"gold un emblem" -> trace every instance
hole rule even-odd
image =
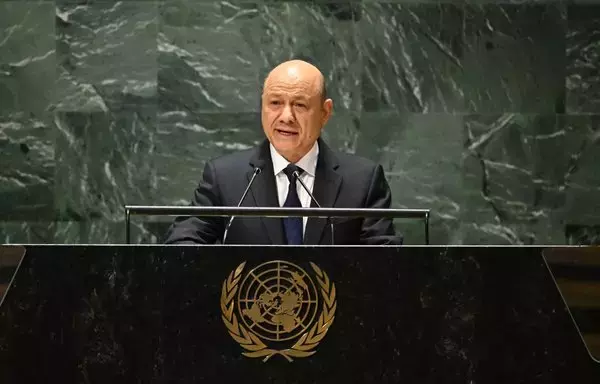
[[[223,283],[221,299],[222,318],[232,338],[246,350],[243,355],[253,358],[264,357],[263,362],[275,355],[281,355],[291,362],[294,358],[307,357],[313,355],[318,344],[322,341],[333,321],[336,309],[336,293],[335,286],[317,265],[310,263],[317,285],[309,274],[298,266],[290,262],[277,260],[264,263],[251,270],[243,276],[245,262],[239,265]]]

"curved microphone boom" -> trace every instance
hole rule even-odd
[[[261,167],[256,167],[250,180],[237,206],[238,207],[240,207],[249,191],[251,186],[253,183],[257,175],[262,171]],[[235,217],[236,216],[231,216],[226,226],[223,237],[222,244],[225,244],[225,242],[228,232],[233,221]]]
[[[318,208],[322,208],[318,202],[308,188],[301,179],[298,171],[294,171],[293,174],[294,178],[298,181],[299,181],[304,190],[307,192],[311,199],[315,204]],[[334,245],[334,227],[333,222],[330,217],[327,217],[327,220],[330,226],[331,236],[331,245]]]

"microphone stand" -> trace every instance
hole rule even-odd
[[[308,188],[305,184],[301,179],[299,174],[298,171],[294,171],[293,174],[294,178],[298,181],[299,181],[304,190],[307,192],[311,199],[315,204],[318,208],[322,208]],[[334,227],[333,222],[330,217],[327,217],[327,222],[328,222],[330,226],[331,238],[331,245],[335,245],[334,238]]]
[[[256,176],[261,173],[261,169],[260,167],[256,167],[250,180],[237,206],[238,207],[240,207],[249,191],[251,186],[253,183]],[[223,237],[222,244],[225,244],[225,242],[228,232],[233,221],[235,217],[236,216],[231,216],[226,226]]]

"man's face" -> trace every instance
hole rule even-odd
[[[262,97],[262,109],[261,118],[264,131],[267,137],[277,151],[289,161],[294,163],[300,160],[312,147],[320,135],[322,129],[330,116],[332,105],[332,100],[323,101],[321,96],[319,83],[315,79],[291,69],[280,75],[275,75],[266,81]]]

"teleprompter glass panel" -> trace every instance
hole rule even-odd
[[[594,359],[600,360],[600,247],[561,247],[544,250],[543,254],[560,292],[585,343],[587,348]]]

